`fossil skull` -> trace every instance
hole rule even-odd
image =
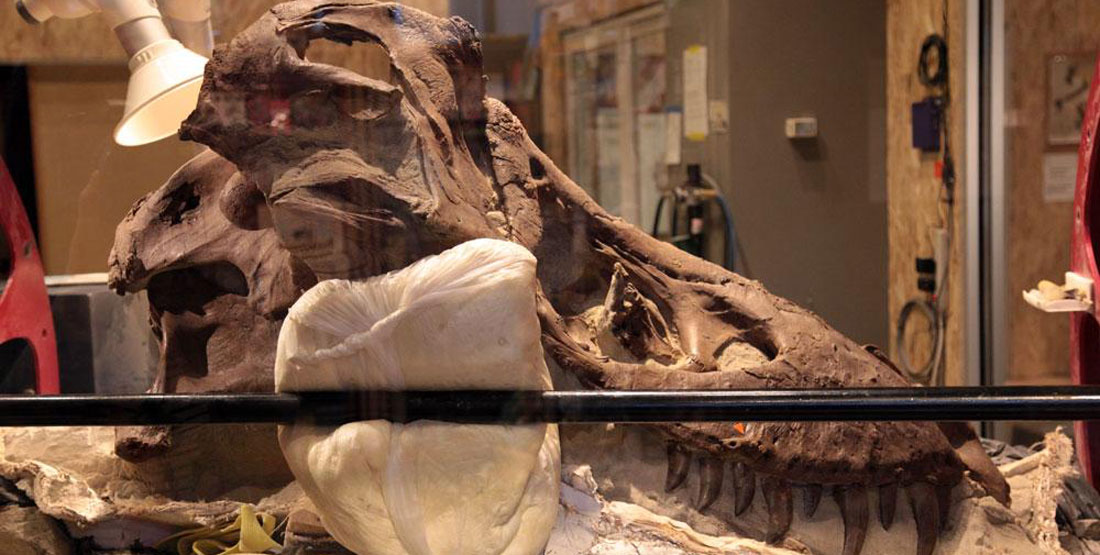
[[[542,341],[549,359],[588,387],[610,389],[689,389],[879,387],[911,385],[881,354],[853,343],[810,312],[766,291],[760,284],[689,255],[608,214],[532,143],[522,125],[501,102],[486,97],[477,32],[459,18],[442,19],[392,3],[303,0],[279,5],[214,54],[207,68],[198,107],[184,123],[180,134],[214,150],[191,162],[121,224],[112,261],[112,283],[122,291],[148,287],[164,331],[178,315],[170,309],[192,289],[218,291],[237,312],[221,326],[248,329],[250,364],[182,368],[169,375],[198,371],[204,378],[175,380],[175,391],[189,383],[203,389],[255,390],[270,386],[270,356],[280,313],[312,279],[370,277],[478,237],[505,239],[524,245],[537,257]],[[1009,489],[966,425],[910,422],[726,423],[655,426],[669,444],[668,489],[680,488],[694,459],[703,473],[697,505],[703,511],[719,496],[729,466],[739,514],[759,490],[771,514],[767,540],[783,538],[793,519],[792,485],[804,490],[809,514],[827,486],[844,517],[845,553],[859,553],[868,527],[868,489],[879,490],[879,521],[889,527],[900,488],[906,491],[918,528],[917,553],[931,553],[950,506],[949,490],[967,474],[993,497],[1007,503]],[[379,78],[309,60],[310,43],[319,40],[380,45],[390,58],[390,75]],[[173,232],[162,215],[182,182],[203,184],[190,232]],[[201,270],[221,261],[238,269],[248,287],[228,288],[219,271]],[[219,311],[205,303],[183,309],[189,322],[218,317]],[[177,284],[164,277],[182,273],[192,281]],[[166,333],[165,360],[174,359],[170,336]]]

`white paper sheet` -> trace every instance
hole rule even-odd
[[[706,47],[699,45],[694,45],[685,49],[683,55],[683,103],[684,121],[683,125],[684,137],[693,141],[704,141],[708,132],[707,68],[707,56]]]
[[[666,115],[667,119],[665,128],[666,130],[665,161],[667,165],[677,165],[681,163],[681,144],[683,117],[680,109],[666,111]]]
[[[1077,155],[1073,152],[1053,152],[1044,154],[1043,189],[1043,198],[1046,203],[1065,202],[1072,202],[1074,198],[1077,163]]]

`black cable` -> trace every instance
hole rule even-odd
[[[723,216],[725,240],[725,247],[723,267],[731,271],[735,271],[735,266],[738,255],[737,250],[737,238],[732,211],[727,201],[714,180],[709,176],[703,174],[700,179],[707,189],[711,190]],[[660,195],[657,203],[651,230],[651,236],[658,237],[665,203],[668,198],[672,196],[672,212],[670,237],[675,237],[678,224],[678,210],[680,202],[680,195],[673,191]]]
[[[716,194],[716,199],[723,214],[726,246],[725,253],[724,267],[731,271],[735,271],[736,255],[736,242],[737,238],[733,222],[733,218],[731,210],[724,196],[720,192]]]
[[[735,267],[737,256],[737,236],[732,211],[725,197],[717,183],[712,177],[706,174],[701,174],[702,181],[713,193],[723,215],[724,222],[725,244],[724,262],[723,266],[730,271],[736,271]]]
[[[898,365],[908,378],[919,383],[933,385],[939,385],[941,375],[937,371],[943,359],[945,342],[945,324],[942,312],[934,302],[921,299],[911,299],[903,307],[898,317],[895,335],[895,343],[898,347]],[[932,350],[927,360],[919,368],[915,368],[909,358],[908,342],[905,335],[910,318],[914,311],[922,313],[928,320],[932,335],[931,342]]]
[[[660,222],[661,220],[663,206],[668,195],[663,193],[659,198],[656,208],[652,227],[651,234],[654,238],[658,236]]]
[[[918,76],[922,84],[929,87],[938,87],[946,85],[948,77],[948,53],[946,40],[938,33],[927,36],[922,44],[918,65]],[[937,57],[937,62],[934,73],[931,72],[929,57],[934,51]]]
[[[675,237],[677,233],[679,224],[680,195],[674,191],[672,194],[671,213],[670,218],[670,230],[669,234],[670,238]]]

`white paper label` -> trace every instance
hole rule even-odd
[[[683,107],[684,117],[683,127],[684,137],[693,141],[703,141],[707,137],[709,120],[707,93],[707,58],[706,47],[699,45],[694,45],[685,49],[683,55]]]
[[[667,165],[677,165],[681,163],[681,138],[683,117],[679,110],[671,110],[667,112],[666,130],[665,161]]]
[[[1056,152],[1044,154],[1043,189],[1043,200],[1048,203],[1061,202],[1070,202],[1074,200],[1077,159],[1076,153],[1070,152]]]
[[[729,132],[729,114],[728,105],[725,101],[719,100],[709,100],[709,108],[710,130],[715,134],[723,134]]]

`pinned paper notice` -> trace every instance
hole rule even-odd
[[[683,55],[683,127],[684,137],[693,141],[704,141],[708,132],[707,65],[707,58],[706,47],[699,45],[694,45],[685,49]]]
[[[666,113],[667,120],[665,128],[666,132],[665,157],[665,161],[667,165],[677,165],[681,163],[681,148],[682,112],[678,109],[669,109]]]
[[[1070,202],[1074,200],[1077,163],[1077,156],[1075,152],[1052,152],[1044,155],[1043,172],[1043,198],[1046,203],[1063,202]]]

